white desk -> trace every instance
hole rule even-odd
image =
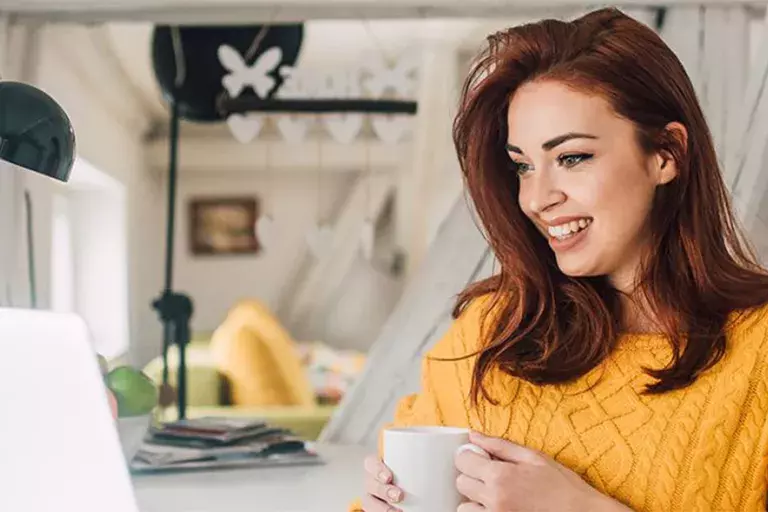
[[[345,512],[353,499],[361,495],[363,487],[363,460],[368,452],[360,447],[318,446],[317,450],[326,461],[324,465],[301,467],[261,468],[237,470],[208,471],[168,474],[147,474],[134,476],[133,481],[140,512]]]

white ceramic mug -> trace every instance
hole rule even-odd
[[[458,451],[469,449],[481,454],[487,455],[482,449],[469,443],[469,430],[464,428],[444,427],[409,427],[385,429],[383,435],[383,461],[393,473],[395,485],[404,491],[404,500],[395,505],[405,512],[454,512],[464,500],[456,488],[456,479],[458,475],[454,462],[455,455]]]

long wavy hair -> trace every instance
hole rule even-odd
[[[453,125],[453,136],[468,193],[501,269],[492,278],[471,285],[460,294],[453,314],[457,318],[469,303],[480,296],[491,295],[494,316],[474,365],[472,392],[475,403],[481,394],[491,400],[482,383],[493,368],[536,384],[568,382],[596,368],[615,347],[622,328],[622,294],[611,286],[606,276],[570,277],[561,272],[547,243],[518,206],[519,183],[505,149],[507,126],[506,115],[511,97],[522,84],[535,80],[552,80],[606,99],[619,115],[634,123],[640,147],[646,151],[665,151],[676,160],[680,176],[657,190],[650,214],[651,236],[649,256],[642,261],[636,294],[671,342],[673,356],[667,367],[644,369],[654,379],[645,392],[656,393],[685,387],[722,358],[726,348],[725,334],[731,312],[748,310],[768,302],[768,274],[759,264],[737,225],[715,153],[712,138],[691,83],[680,61],[652,29],[614,9],[601,9],[569,22],[549,20],[518,26],[489,36],[486,50],[477,58],[462,89],[459,112]],[[676,120],[688,129],[687,143],[671,135],[664,127]]]

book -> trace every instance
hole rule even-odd
[[[251,466],[307,465],[324,463],[319,456],[305,442],[287,430],[271,426],[260,421],[220,418],[202,418],[198,419],[177,421],[154,427],[148,433],[142,445],[130,463],[130,469],[135,472],[160,471],[192,469],[212,469]]]
[[[262,421],[236,418],[215,418],[205,417],[201,418],[180,420],[163,424],[152,429],[151,436],[158,439],[189,439],[213,445],[217,444],[222,445],[230,444],[254,437],[257,437],[276,430]]]

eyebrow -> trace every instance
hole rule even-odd
[[[569,140],[582,138],[589,139],[597,139],[597,136],[589,134],[576,132],[571,132],[558,136],[543,143],[542,147],[545,151],[549,151],[561,144]],[[519,154],[524,154],[522,150],[517,146],[507,143],[505,146],[507,151]]]

